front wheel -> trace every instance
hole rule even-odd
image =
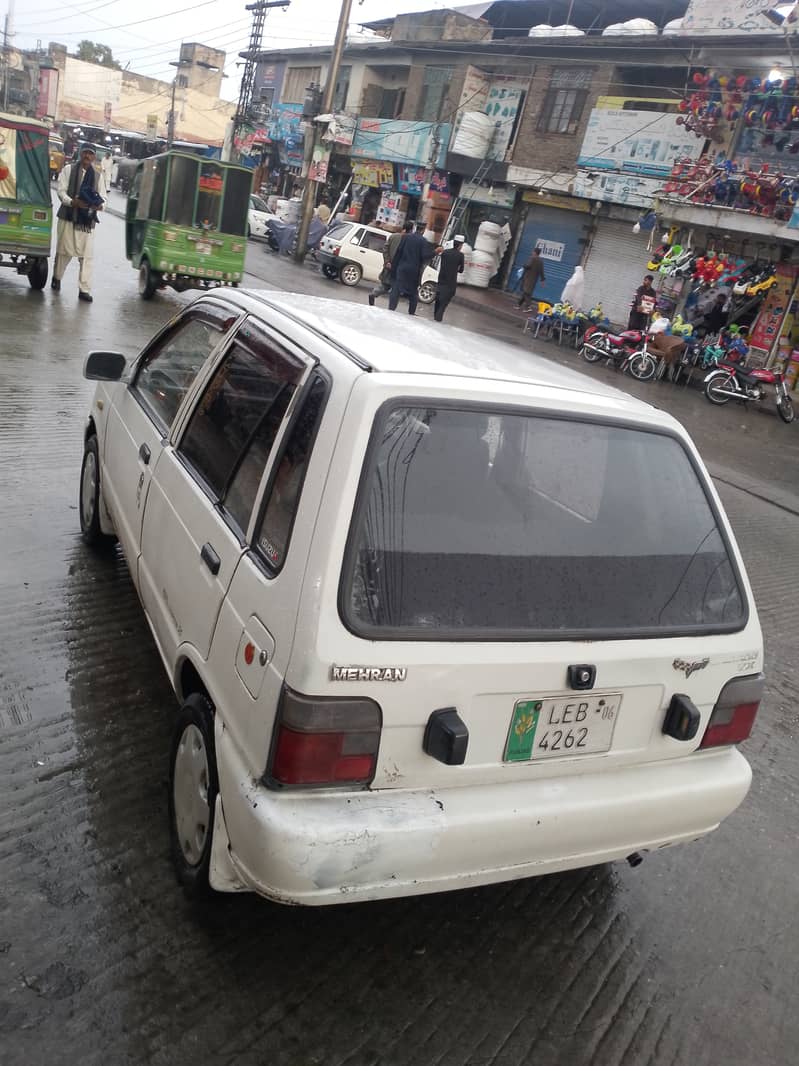
[[[151,299],[159,287],[160,280],[160,276],[152,270],[148,260],[144,259],[140,265],[138,281],[138,291],[142,299]]]
[[[427,305],[432,304],[436,298],[436,285],[430,282],[425,282],[418,288],[418,298],[421,303]]]
[[[96,435],[90,435],[85,445],[80,477],[79,506],[79,517],[82,536],[86,544],[94,548],[109,547],[116,540],[113,536],[103,533],[100,522],[100,470],[98,442]]]
[[[48,274],[48,262],[46,258],[39,257],[34,260],[28,272],[28,278],[31,288],[35,290],[42,290],[46,285]]]
[[[175,724],[170,756],[169,791],[169,823],[172,853],[178,879],[189,896],[200,897],[210,895],[209,875],[215,808],[218,791],[218,779],[215,755],[213,706],[204,694],[194,693],[186,699]]]
[[[655,360],[649,355],[645,353],[637,353],[631,358],[628,369],[631,375],[640,381],[645,381],[650,380],[654,377],[657,367]]]
[[[795,410],[791,397],[784,395],[778,399],[777,407],[779,415],[784,422],[788,424],[792,423],[795,418]]]
[[[732,396],[724,390],[734,390],[733,375],[724,373],[726,374],[716,375],[706,382],[705,389],[705,395],[708,401],[716,405],[722,405],[728,403]]]
[[[339,276],[342,283],[349,287],[356,286],[362,278],[362,269],[358,264],[349,262],[344,264],[340,270]]]

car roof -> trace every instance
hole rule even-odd
[[[457,328],[433,323],[403,313],[398,321],[395,313],[359,304],[281,291],[224,289],[225,297],[255,314],[273,310],[306,327],[348,355],[362,368],[376,373],[438,375],[495,380],[564,390],[609,399],[633,412],[655,414],[650,405],[573,370],[559,366],[505,342]]]

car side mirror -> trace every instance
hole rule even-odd
[[[126,367],[126,359],[121,353],[108,351],[93,351],[88,354],[84,366],[83,375],[87,380],[102,381],[119,381]]]

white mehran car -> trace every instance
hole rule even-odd
[[[336,222],[321,240],[317,256],[325,276],[331,279],[338,279],[347,286],[356,286],[363,277],[368,281],[377,282],[384,266],[383,252],[391,232],[358,223]]]
[[[742,802],[750,785],[750,766],[735,746],[749,735],[763,689],[761,631],[743,563],[715,490],[689,437],[670,416],[584,377],[483,337],[404,318],[401,339],[390,313],[298,295],[221,291],[201,297],[170,322],[129,366],[118,353],[90,353],[84,375],[98,383],[86,431],[80,491],[81,531],[91,545],[118,538],[179,702],[171,754],[169,817],[178,877],[189,890],[253,891],[279,901],[314,905],[392,897],[498,882],[628,858],[708,834]]]
[[[277,221],[277,217],[274,213],[270,212],[266,203],[261,197],[251,193],[249,200],[247,237],[267,238],[267,222],[272,221]]]

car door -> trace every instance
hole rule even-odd
[[[308,362],[288,350],[250,319],[235,334],[187,414],[177,440],[163,448],[153,476],[144,517],[139,573],[141,596],[166,662],[172,664],[179,645],[189,644],[206,659],[222,600],[241,556],[253,506],[275,437],[297,388],[307,371]]]
[[[383,254],[388,236],[368,229],[362,229],[359,246],[357,250],[357,258],[353,256],[362,267],[364,278],[371,281],[377,281],[383,268],[384,263]]]
[[[239,316],[236,312],[212,301],[200,301],[164,329],[144,351],[135,365],[130,385],[118,390],[109,415],[102,456],[102,479],[104,499],[113,519],[116,532],[128,561],[133,579],[137,583],[136,561],[139,552],[142,522],[151,476],[172,426],[176,423],[182,403],[212,353],[219,347]]]

